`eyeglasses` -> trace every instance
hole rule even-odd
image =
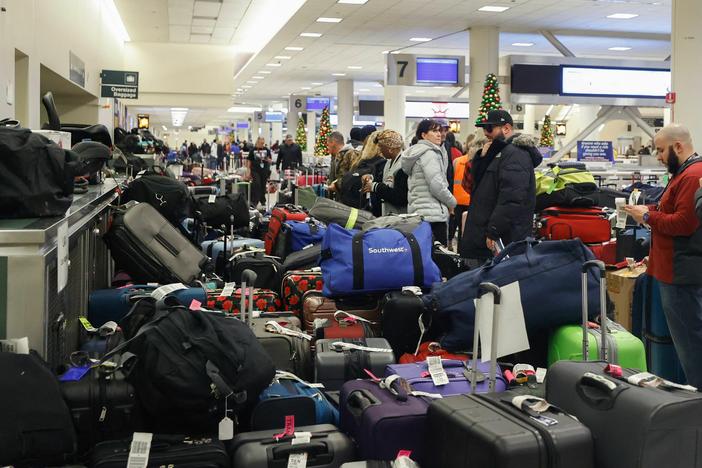
[[[494,128],[500,127],[502,126],[496,125],[492,125],[488,124],[490,125],[484,125],[483,128],[485,132],[490,133],[492,132]]]

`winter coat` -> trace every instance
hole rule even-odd
[[[341,180],[340,201],[350,207],[371,211],[376,216],[380,216],[382,212],[382,203],[377,194],[371,193],[369,197],[361,193],[362,183],[362,176],[368,174],[372,175],[374,180],[381,180],[383,176],[383,170],[386,163],[386,159],[379,155],[360,161],[356,167],[348,171]],[[371,207],[368,207],[368,197],[370,200]]]
[[[393,160],[388,159],[383,169],[382,180],[372,182],[372,192],[378,195],[378,197],[382,202],[382,216],[393,214],[403,214],[407,212],[408,184],[408,177],[401,167],[401,156]]]
[[[486,237],[495,240],[501,239],[505,244],[524,239],[532,234],[533,226],[533,214],[535,203],[535,180],[534,169],[543,161],[532,137],[517,134],[508,140],[494,140],[484,157],[478,153],[474,159],[471,170],[474,184],[471,188],[471,202],[463,235],[460,245],[460,253],[465,258],[482,260],[492,257],[492,252],[486,247]]]
[[[290,145],[284,144],[280,146],[276,162],[276,168],[279,172],[281,170],[292,169],[302,166],[303,162],[302,153],[300,146],[294,143]]]
[[[698,217],[698,218],[702,223],[702,188],[701,188],[697,190],[695,198],[696,208],[696,213]]]
[[[449,218],[449,209],[456,207],[456,201],[449,189],[447,174],[448,157],[444,148],[436,145],[426,140],[421,140],[413,145],[401,156],[402,170],[409,176],[408,183],[409,191],[407,212],[411,214],[420,214],[427,222],[446,222]]]

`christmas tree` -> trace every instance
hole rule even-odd
[[[496,75],[491,73],[487,75],[485,82],[480,110],[475,122],[477,124],[487,121],[487,115],[489,111],[502,109],[499,93],[499,86]]]
[[[296,132],[295,141],[300,147],[302,151],[307,151],[307,134],[304,122],[302,118],[299,118],[297,127]]]
[[[316,140],[314,152],[315,156],[324,156],[328,154],[327,145],[327,140],[332,130],[331,129],[329,111],[328,107],[324,107],[320,120],[320,128]]]
[[[549,115],[546,115],[544,119],[539,146],[553,148],[554,146],[554,136],[551,119]]]

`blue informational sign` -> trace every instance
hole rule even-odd
[[[577,141],[577,161],[603,162],[614,162],[614,156],[613,145],[611,141]]]
[[[453,58],[422,58],[418,57],[416,60],[416,83],[430,83],[457,84],[459,80],[459,67],[458,60]]]
[[[281,112],[265,112],[264,122],[283,122],[284,118],[283,113]]]
[[[306,111],[322,111],[326,107],[330,107],[330,97],[307,97],[307,106]]]
[[[248,129],[249,127],[249,123],[247,122],[237,122],[236,125],[236,129]]]

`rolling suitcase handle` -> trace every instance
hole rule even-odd
[[[254,295],[254,286],[257,276],[255,272],[247,269],[242,272],[241,293],[241,304],[240,306],[241,320],[251,326],[252,324],[252,319]],[[250,290],[251,290],[250,294],[249,305],[250,309],[248,315],[246,308],[246,290],[247,284],[251,284]]]
[[[600,282],[600,304],[601,312],[600,319],[601,341],[600,359],[609,362],[607,351],[606,336],[607,332],[606,299],[606,271],[605,264],[599,260],[591,260],[584,263],[582,267],[582,324],[583,338],[582,345],[583,361],[589,360],[589,346],[588,323],[589,314],[588,311],[589,307],[588,302],[588,273],[591,268],[596,268],[599,270]]]
[[[489,380],[489,392],[495,392],[497,361],[496,355],[497,349],[497,343],[496,339],[497,333],[497,321],[496,316],[497,308],[500,304],[501,290],[497,285],[489,282],[484,282],[479,285],[478,293],[478,297],[482,296],[482,293],[491,293],[494,298],[493,319],[492,323],[491,358]],[[479,314],[476,314],[476,322],[474,328],[474,334],[471,376],[471,394],[476,394],[477,374],[478,374],[477,363],[479,332],[477,320]]]

